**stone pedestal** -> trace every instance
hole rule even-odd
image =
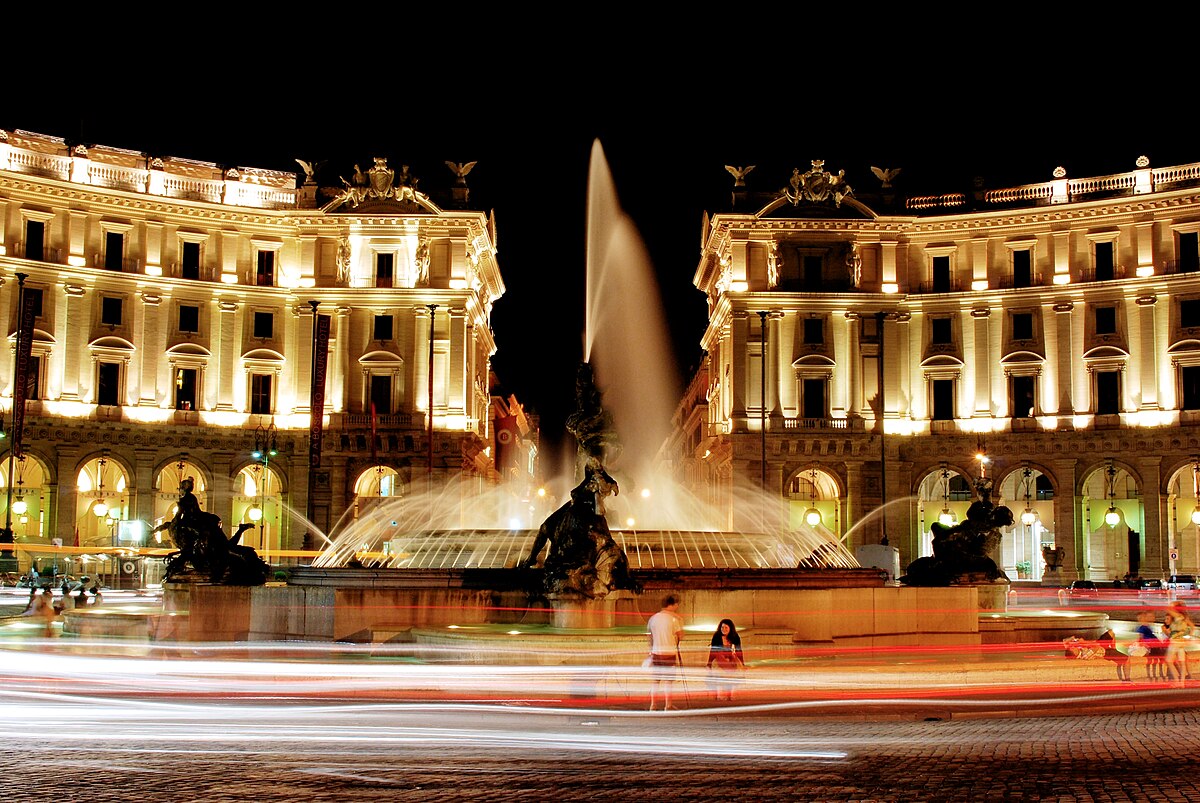
[[[1008,609],[1008,593],[1011,587],[1008,582],[1002,583],[981,583],[971,584],[977,590],[977,603],[979,611],[984,612],[1006,613]]]
[[[621,601],[635,599],[636,595],[630,591],[621,590],[610,592],[606,597],[593,599],[574,594],[552,594],[546,596],[552,608],[551,627],[564,629],[607,629],[617,625],[617,610]]]

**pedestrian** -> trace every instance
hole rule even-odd
[[[654,711],[661,696],[662,710],[677,710],[671,702],[671,688],[674,678],[675,668],[681,663],[680,644],[683,630],[681,617],[677,613],[679,602],[675,595],[667,595],[662,601],[661,610],[649,618],[647,625],[649,648],[648,662],[652,670],[649,710]]]
[[[740,637],[732,620],[727,618],[720,621],[711,639],[707,667],[711,675],[716,700],[732,700],[737,675],[745,668],[744,655],[742,650]]]
[[[1155,615],[1150,611],[1144,611],[1138,614],[1137,620],[1139,624],[1135,631],[1139,637],[1138,645],[1145,651],[1147,678],[1151,680],[1167,680],[1167,670],[1165,662],[1166,642],[1154,631]]]
[[[93,596],[91,604],[94,605],[99,605],[102,601],[102,596],[100,587],[98,582],[91,587],[90,592]]]
[[[1125,682],[1131,682],[1129,656],[1117,649],[1114,630],[1109,629],[1105,631],[1096,642],[1103,650],[1103,657],[1115,664],[1118,680]]]
[[[1187,648],[1192,640],[1195,628],[1184,604],[1178,600],[1170,605],[1165,617],[1163,626],[1168,642],[1165,657],[1165,662],[1171,677],[1182,682],[1190,678],[1187,663]]]
[[[83,608],[88,604],[87,591],[87,587],[82,584],[76,589],[74,603],[74,608]]]

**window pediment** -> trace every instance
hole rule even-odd
[[[1035,363],[1039,365],[1045,361],[1044,356],[1036,352],[1025,350],[1016,350],[1007,354],[1000,360],[1001,364],[1007,367],[1011,367],[1027,365]]]
[[[207,359],[211,357],[211,353],[206,347],[191,343],[182,343],[168,349],[166,353],[168,357],[185,357],[202,358]]]
[[[136,347],[129,341],[119,337],[111,336],[104,336],[92,341],[88,344],[88,348],[93,351],[110,351],[127,352],[131,353],[136,351]]]
[[[822,354],[807,354],[796,359],[792,364],[793,368],[831,368],[835,366],[836,362],[827,356]]]
[[[1128,352],[1118,347],[1109,345],[1102,345],[1091,349],[1083,354],[1084,361],[1112,360],[1126,360],[1129,356]]]
[[[400,354],[385,350],[375,350],[362,355],[359,359],[359,363],[365,367],[386,367],[403,365],[404,361]]]
[[[922,361],[921,366],[922,370],[951,369],[961,369],[964,365],[963,361],[957,357],[944,354],[937,354],[929,357]]]
[[[250,350],[242,355],[242,359],[247,362],[266,363],[278,363],[281,367],[285,360],[284,356],[279,352],[269,349],[264,349],[260,348]]]

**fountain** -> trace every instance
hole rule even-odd
[[[570,501],[535,528],[532,522],[511,526],[515,502],[502,487],[464,499],[456,482],[401,498],[385,499],[335,528],[336,535],[312,566],[292,569],[286,586],[255,589],[247,611],[217,611],[192,592],[191,639],[403,640],[454,648],[466,660],[479,653],[494,661],[499,653],[478,647],[499,637],[521,661],[540,653],[530,645],[571,638],[578,647],[563,660],[637,662],[643,650],[645,621],[667,592],[677,595],[695,630],[710,632],[717,619],[729,617],[755,632],[757,644],[911,643],[978,644],[976,616],[962,589],[884,586],[884,572],[861,568],[839,539],[805,525],[792,529],[770,519],[780,500],[758,487],[740,486],[734,491],[756,500],[740,507],[762,512],[758,528],[731,532],[728,508],[709,504],[658,471],[654,455],[667,436],[678,392],[653,274],[636,228],[621,210],[600,144],[594,143],[589,170],[586,319],[583,368],[596,395],[596,410],[581,403],[571,430],[580,445],[575,477],[559,479],[559,488],[573,488]],[[555,545],[565,528],[587,533],[585,542]],[[546,542],[552,545],[540,569],[536,565]],[[917,610],[939,612],[917,618]]]

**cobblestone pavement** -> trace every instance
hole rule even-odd
[[[281,718],[214,705],[219,718],[203,719],[191,713],[126,717],[80,708],[78,726],[48,731],[33,718],[18,728],[8,719],[0,745],[7,762],[0,788],[12,801],[347,801],[380,800],[458,801],[703,800],[791,801],[1016,800],[1091,801],[1200,800],[1200,709],[1091,716],[916,721],[648,715],[543,714],[492,708],[423,710],[404,706],[337,706],[314,713],[310,707]]]

